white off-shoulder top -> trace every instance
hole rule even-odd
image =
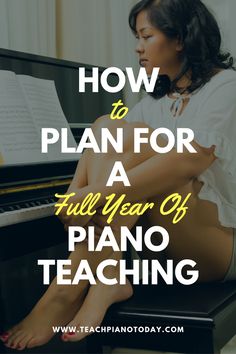
[[[197,178],[204,183],[199,193],[199,198],[210,201],[216,204],[218,208],[219,221],[223,226],[236,228],[236,72],[230,69],[224,70],[213,76],[209,82],[202,88],[192,95],[188,104],[181,115],[177,117],[173,117],[170,109],[174,99],[165,96],[158,100],[148,96],[141,100],[128,114],[125,118],[128,122],[142,121],[155,129],[162,127],[170,129],[176,137],[177,128],[189,128],[193,130],[196,142],[203,147],[207,147],[216,146],[214,154],[217,158],[212,165]]]

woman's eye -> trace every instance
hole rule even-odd
[[[152,35],[148,35],[140,37],[137,35],[134,37],[138,40],[142,39],[146,40],[152,37],[150,36]]]

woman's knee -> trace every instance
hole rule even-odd
[[[135,129],[139,128],[140,129],[145,129],[143,132],[143,136],[149,140],[150,137],[154,129],[150,127],[150,126],[143,122],[133,122],[128,124],[127,124],[124,131],[124,152],[131,152],[131,151],[136,155],[138,154],[136,153],[135,152],[135,142],[137,139],[135,133]],[[143,144],[141,144],[140,149],[140,154],[144,154],[153,155],[155,154],[155,151],[151,149],[150,145],[147,143]]]
[[[123,131],[123,154],[127,153],[136,155],[138,155],[134,153],[135,128],[147,128],[146,132],[145,137],[149,138],[154,129],[150,127],[150,126],[143,122],[128,122],[123,119],[121,120],[114,120],[110,119],[109,115],[105,115],[98,118],[94,123],[92,127],[95,136],[99,141],[101,138],[101,129],[106,127],[116,140],[117,136],[117,129],[122,127]],[[141,150],[141,154],[148,154],[148,156],[153,155],[155,153],[148,144],[143,144]],[[109,149],[109,155],[117,155],[116,151],[113,149]]]
[[[110,115],[104,115],[96,119],[92,126],[93,131],[96,132],[97,130],[101,130],[102,128],[106,128],[110,130],[115,129],[122,127],[123,127],[126,122],[127,121],[121,120],[112,120],[110,117]]]

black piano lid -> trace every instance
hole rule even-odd
[[[79,160],[73,161],[54,162],[38,163],[26,165],[22,165],[0,166],[0,189],[7,188],[15,186],[30,184],[36,184],[40,182],[44,182],[56,180],[61,180],[71,178],[73,177],[78,161]]]

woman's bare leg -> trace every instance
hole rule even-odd
[[[80,332],[80,327],[94,328],[101,324],[105,314],[110,305],[116,302],[122,301],[128,298],[132,295],[132,287],[128,280],[125,285],[119,285],[119,266],[116,267],[107,267],[104,273],[107,278],[115,278],[118,280],[118,284],[112,286],[106,285],[98,280],[96,285],[91,286],[83,304],[74,318],[67,326],[75,329],[75,333],[73,334],[63,336],[63,341],[77,341],[82,339],[90,333]],[[132,124],[128,124],[124,122],[116,123],[110,122],[109,129],[112,133],[113,127],[116,129],[118,125],[125,128],[124,145],[124,154],[118,157],[116,153],[111,152],[105,156],[88,152],[88,162],[87,166],[88,174],[88,184],[92,184],[101,181],[107,181],[115,161],[117,160],[122,161],[124,167],[127,171],[155,154],[149,147],[145,148],[142,154],[133,154],[133,129],[139,125],[144,126],[138,123]],[[125,217],[117,217],[114,221],[118,231],[117,238],[118,240],[120,236],[119,231],[120,226],[126,225],[130,229],[136,224],[142,224],[143,227],[147,227],[146,221],[144,217],[139,220],[139,216],[129,216]],[[120,260],[121,255],[114,252],[109,258]]]

